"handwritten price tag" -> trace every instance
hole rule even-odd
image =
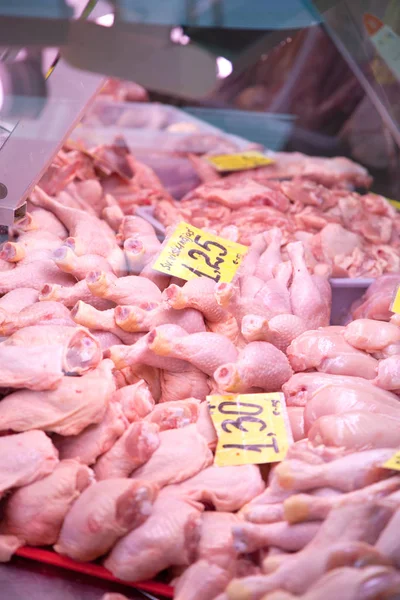
[[[258,394],[236,395],[215,395],[207,397],[210,413],[219,438],[215,458],[215,464],[219,466],[268,463],[282,461],[286,455],[287,451],[293,440],[287,413],[284,396],[282,393],[262,393]]]
[[[245,254],[248,250],[248,247],[205,232],[182,221],[170,237],[169,237],[153,265],[153,269],[187,280],[199,277],[207,277],[217,282],[227,283],[231,282]]]
[[[248,151],[240,153],[215,155],[207,157],[207,159],[219,172],[232,171],[238,171],[252,169],[257,167],[264,166],[274,163],[274,160],[265,156],[261,153],[256,151]]]
[[[400,451],[398,451],[387,461],[382,465],[384,468],[388,468],[388,469],[400,471]]]
[[[391,305],[390,310],[395,313],[400,314],[400,286],[399,286],[396,293],[395,297]]]

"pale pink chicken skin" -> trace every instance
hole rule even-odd
[[[216,369],[222,364],[226,362],[235,362],[238,356],[238,352],[236,348],[230,340],[220,334],[209,332],[203,332],[188,334],[182,327],[179,334],[178,326],[173,326],[170,330],[166,324],[163,329],[157,328],[150,331],[148,338],[148,345],[151,351],[160,356],[175,358],[187,361],[194,366],[210,376],[212,376]]]
[[[394,399],[392,394],[380,389],[373,385],[374,380],[367,380],[361,377],[350,376],[316,372],[304,373],[296,373],[283,385],[282,390],[285,395],[287,406],[305,406],[319,390],[332,385],[347,388],[361,393],[374,394],[377,399]]]
[[[400,390],[400,354],[395,355],[379,361],[377,371],[377,375],[373,382],[376,385],[385,390]]]
[[[17,266],[24,265],[39,261],[51,259],[53,252],[61,245],[61,239],[57,236],[49,232],[43,231],[32,231],[23,234],[19,237],[17,242],[8,241],[2,244],[0,251],[0,259],[13,263],[18,263]]]
[[[286,246],[287,251],[293,266],[293,276],[290,291],[291,302],[293,313],[304,321],[309,329],[314,329],[323,326],[328,326],[330,319],[331,300],[330,293],[330,288],[329,284],[324,292],[310,274],[304,260],[304,245],[300,242],[293,242]]]
[[[200,534],[202,505],[192,500],[180,497],[169,493],[168,486],[160,492],[154,504],[149,518],[139,527],[129,533],[117,542],[104,562],[104,566],[114,574],[118,579],[129,581],[138,581],[151,578],[161,571],[170,566],[187,566],[194,560]]]
[[[160,430],[175,429],[189,425],[198,421],[200,409],[200,400],[193,398],[188,398],[184,400],[168,401],[157,405],[144,417],[145,421],[152,423],[157,424]]]
[[[393,344],[399,344],[400,340],[400,328],[394,324],[377,321],[370,319],[359,319],[348,324],[343,334],[347,342],[356,348],[371,353],[384,350],[387,347]],[[400,344],[399,346],[399,354],[400,352]]]
[[[40,260],[27,264],[23,264],[7,271],[0,271],[0,294],[5,294],[17,288],[31,288],[39,291],[49,280],[55,285],[68,286],[73,285],[74,281],[72,276],[61,271],[50,258],[44,260]]]
[[[356,303],[352,308],[352,315],[353,319],[367,318],[384,321],[388,321],[392,315],[390,308],[395,293],[397,288],[400,283],[400,274],[387,274],[375,280],[368,289],[361,301]]]
[[[12,335],[16,331],[24,327],[41,324],[74,325],[71,319],[69,310],[63,305],[57,302],[50,302],[44,303],[36,302],[23,308],[18,312],[8,312],[0,307],[0,335],[7,336]]]
[[[364,600],[373,596],[375,598],[394,598],[400,593],[400,577],[397,571],[387,566],[373,565],[362,568],[354,567],[344,567],[338,568],[326,573],[303,594],[299,596],[288,593],[281,590],[264,595],[262,600],[322,600],[336,600],[339,598],[342,600]]]
[[[96,296],[92,294],[87,285],[86,280],[82,280],[69,287],[51,283],[47,283],[40,288],[39,299],[41,301],[56,301],[70,308],[74,307],[78,301],[83,301],[100,310],[106,310],[116,305],[113,302]]]
[[[88,426],[100,422],[104,416],[111,398],[115,390],[115,385],[112,371],[113,365],[112,361],[105,360],[95,369],[80,377],[64,377],[55,390],[38,391],[20,390],[6,396],[0,403],[0,430],[4,431],[10,429],[17,432],[35,429],[57,433],[64,436],[73,436],[79,434]]]
[[[280,314],[275,316],[269,320],[260,316],[250,314],[243,317],[241,325],[241,332],[243,336],[248,343],[254,341],[265,341],[271,343],[284,353],[292,341],[302,333],[306,331],[307,327],[301,318],[292,314]]]
[[[120,261],[123,256],[122,250],[116,244],[114,233],[107,224],[85,210],[81,210],[65,206],[49,196],[37,186],[31,196],[31,202],[44,208],[51,211],[65,226],[68,230],[69,236],[66,241],[77,255],[94,254],[107,258],[114,268]]]
[[[150,481],[161,487],[183,481],[192,477],[212,464],[213,458],[212,452],[209,450],[206,439],[199,433],[195,424],[191,424],[178,429],[165,430],[159,433],[159,445],[144,465],[133,471],[131,477],[135,479]]]
[[[389,442],[386,447],[370,450],[358,451],[326,463],[312,464],[297,460],[286,460],[278,465],[274,470],[274,475],[278,484],[283,490],[296,492],[314,489],[320,487],[328,487],[345,492],[350,492],[386,478],[389,473],[381,466],[394,454]]]
[[[93,465],[98,457],[109,450],[124,432],[128,426],[128,422],[124,415],[121,407],[118,402],[110,402],[103,419],[100,423],[88,427],[78,435],[69,437],[56,436],[53,440],[59,452],[61,460],[69,458],[79,460],[82,464]]]
[[[7,293],[0,298],[0,308],[6,312],[11,313],[18,313],[24,309],[28,307],[37,303],[39,296],[38,291],[32,288],[26,287],[22,287],[11,291]]]
[[[6,491],[15,487],[20,487],[31,483],[44,477],[52,472],[58,464],[58,454],[49,437],[41,431],[33,430],[25,433],[4,436],[0,437],[0,496]]]
[[[150,423],[143,421],[138,421],[130,424],[127,429],[111,448],[98,459],[94,467],[95,476],[98,481],[108,479],[127,477],[136,469],[148,461],[160,445],[159,428],[157,424]]]
[[[128,333],[120,328],[115,321],[115,309],[111,308],[106,310],[99,310],[89,304],[79,300],[72,309],[70,315],[74,322],[92,330],[100,330],[112,333],[120,339],[125,344],[129,345],[133,344],[139,339],[140,335],[132,333]]]
[[[86,277],[86,282],[89,289],[93,295],[116,303],[122,305],[134,305],[143,301],[150,302],[161,302],[161,292],[157,286],[146,278],[134,276],[130,276],[118,278],[114,274],[101,271],[90,271]]]
[[[340,415],[329,415],[320,417],[309,430],[308,434],[309,440],[316,444],[322,444],[334,446],[341,446],[353,450],[368,448],[397,448],[400,443],[400,418],[395,418],[389,415],[372,413],[360,411],[351,411]]]
[[[388,478],[351,492],[343,494],[326,496],[320,496],[308,494],[295,494],[283,501],[284,513],[284,519],[290,523],[295,523],[307,521],[315,521],[324,520],[332,509],[340,505],[359,499],[364,499],[365,501],[376,500],[389,497],[394,492],[400,490],[400,476],[393,476]]]
[[[144,380],[140,379],[136,384],[125,385],[116,391],[111,400],[120,404],[124,415],[129,422],[139,421],[139,420],[144,418],[152,412],[155,405],[155,401],[148,386]]]
[[[236,392],[244,392],[248,391],[253,387],[261,388],[265,391],[276,391],[280,390],[282,386],[291,376],[293,372],[285,355],[271,344],[267,342],[251,342],[239,353],[239,357],[235,363],[228,363],[221,366],[214,372],[214,379],[223,391]]]
[[[58,236],[59,238],[64,239],[68,236],[68,231],[57,217],[50,211],[35,206],[31,206],[24,220],[28,226],[30,230],[48,231]],[[22,226],[21,222],[17,226]]]
[[[109,480],[97,482],[86,488],[71,507],[64,520],[58,540],[54,548],[59,553],[79,561],[88,561],[93,560],[105,554],[113,547],[117,540],[131,530],[139,526],[148,518],[152,511],[152,505],[157,495],[158,489],[153,484],[143,481],[134,481],[124,478],[117,478]]]
[[[240,554],[251,553],[272,546],[277,547],[285,551],[296,552],[304,548],[315,536],[320,526],[320,522],[310,523],[302,523],[291,525],[284,521],[280,522],[265,524],[256,524],[248,522],[239,523],[235,525],[232,530],[234,547]]]
[[[319,529],[313,540],[301,551],[285,558],[273,572],[263,576],[253,576],[233,580],[229,585],[226,591],[228,600],[261,600],[265,594],[278,589],[283,589],[298,595],[303,593],[328,570],[333,568],[337,564],[343,566],[357,564],[357,561],[368,559],[378,561],[378,553],[367,544],[374,544],[380,532],[389,519],[391,511],[373,502],[353,502],[355,503],[340,506],[332,511]]]
[[[195,562],[183,573],[174,586],[174,595],[177,600],[202,600],[202,598],[213,598],[219,593],[223,591],[234,573],[237,554],[233,546],[232,527],[238,520],[237,516],[231,513],[223,512],[218,513],[207,511],[202,514],[200,538],[197,549]]]
[[[39,326],[30,326],[20,329],[10,336],[1,346],[8,347],[18,347],[20,351],[28,349],[37,348],[48,345],[53,347],[54,351],[61,349],[62,355],[61,367],[64,372],[69,374],[80,375],[85,373],[98,365],[102,357],[102,354],[98,343],[88,330],[81,327],[72,327],[64,325],[43,325]]]
[[[344,338],[340,330],[331,327],[307,331],[294,340],[287,349],[287,355],[294,371],[303,371],[314,368],[325,373],[341,375],[360,376],[366,379],[371,379],[375,377],[378,364],[374,358],[350,345]]]
[[[300,441],[306,437],[304,411],[303,407],[287,407],[287,412],[294,441]]]
[[[10,561],[14,553],[23,545],[23,541],[17,537],[12,535],[0,535],[0,563],[6,562]]]
[[[76,255],[70,247],[66,246],[61,246],[55,250],[52,256],[55,263],[61,271],[71,274],[78,280],[83,280],[89,271],[95,270],[105,272],[113,272],[112,268],[105,258],[95,254],[85,254],[81,256]],[[124,275],[124,272],[119,271],[117,275]]]
[[[57,540],[65,517],[71,506],[83,490],[91,484],[93,477],[91,470],[77,461],[71,460],[60,461],[51,474],[35,482],[20,488],[12,493],[5,504],[3,520],[1,528],[4,533],[15,535],[26,544],[33,546],[45,546],[54,544]]]
[[[153,306],[147,302],[147,306],[118,306],[115,310],[115,320],[117,325],[125,331],[130,332],[147,332],[156,327],[166,324],[174,324],[180,326],[189,333],[205,331],[205,326],[203,316],[199,311],[189,308],[180,310],[176,310],[166,307],[162,304]]]
[[[282,231],[278,228],[273,228],[266,233],[268,241],[268,245],[257,261],[257,265],[254,271],[254,275],[266,282],[274,277],[274,270],[282,261],[281,251],[280,250],[282,242]]]
[[[188,308],[192,308],[201,312],[206,320],[212,323],[217,323],[226,320],[228,315],[224,309],[218,303],[214,293],[216,285],[213,281],[207,278],[201,278],[187,281],[182,288],[174,284],[170,285],[163,293],[163,298],[171,308],[178,310]]]
[[[238,510],[245,504],[255,498],[265,490],[265,484],[261,476],[259,468],[255,465],[242,465],[238,466],[231,466],[221,467],[211,466],[201,471],[196,475],[176,485],[167,487],[173,493],[182,496],[191,498],[206,505],[211,505],[218,511],[229,511],[233,512]]]
[[[391,416],[400,420],[400,410],[399,398],[394,394],[384,397],[377,393],[375,388],[372,385],[370,390],[362,389],[354,389],[350,387],[345,387],[333,385],[329,385],[318,390],[308,402],[304,410],[304,424],[306,433],[319,418],[328,415],[338,415],[352,411],[357,411],[374,413]]]
[[[25,347],[22,354],[20,346],[12,346],[2,342],[0,345],[0,359],[2,366],[0,374],[0,387],[25,388],[32,390],[50,390],[55,388],[60,382],[64,375],[63,366],[64,350],[62,346],[52,346],[46,345],[30,347]]]

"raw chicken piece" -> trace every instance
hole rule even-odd
[[[91,329],[106,331],[110,332],[117,336],[122,342],[129,345],[134,343],[141,337],[137,334],[128,333],[117,326],[114,316],[115,309],[110,309],[101,311],[82,301],[78,301],[72,309],[70,314],[75,323]]]
[[[24,219],[29,223],[29,230],[35,230],[51,232],[63,240],[68,236],[68,231],[57,217],[50,211],[35,206],[31,206]],[[18,226],[23,225],[19,221]]]
[[[281,252],[280,250],[282,242],[282,231],[278,228],[272,228],[267,234],[268,246],[259,258],[254,273],[255,276],[260,278],[266,282],[274,277],[274,270],[282,261]]]
[[[136,469],[148,461],[160,445],[159,430],[158,425],[143,421],[139,421],[130,424],[128,428],[112,447],[97,460],[94,469],[97,480],[109,479],[127,477]]]
[[[400,592],[400,576],[397,571],[386,566],[369,566],[361,569],[356,567],[341,567],[325,574],[303,594],[300,596],[294,596],[283,591],[279,591],[263,596],[262,600],[336,600],[339,598],[342,600],[365,600],[373,597],[377,599],[390,598],[395,599]]]
[[[200,533],[202,505],[190,499],[184,499],[169,493],[169,488],[165,488],[159,494],[154,504],[150,515],[147,521],[117,542],[104,563],[105,567],[111,571],[116,578],[128,581],[138,581],[151,578],[164,569],[173,565],[188,565],[193,561]]]
[[[307,433],[317,419],[326,415],[339,415],[351,411],[361,411],[381,414],[390,416],[400,419],[400,406],[398,397],[393,394],[384,399],[379,393],[376,393],[376,387],[371,386],[371,390],[360,389],[333,385],[329,385],[319,390],[318,390],[308,402],[304,410],[304,418],[305,432]]]
[[[206,505],[211,505],[218,511],[235,511],[241,508],[245,504],[263,492],[265,485],[262,479],[259,468],[255,465],[243,465],[239,466],[230,466],[222,467],[210,466],[192,477],[177,485],[167,487],[172,492],[185,497],[189,497]]]
[[[38,300],[39,295],[36,289],[22,287],[17,289],[10,291],[0,298],[0,308],[6,312],[11,313],[18,313],[27,307],[35,304]]]
[[[260,316],[250,314],[243,317],[241,325],[241,331],[243,336],[247,342],[258,341],[265,341],[271,343],[283,352],[286,352],[287,348],[294,339],[307,330],[306,325],[300,317],[290,314],[279,314],[269,320]]]
[[[337,223],[328,223],[322,230],[311,239],[310,246],[315,257],[319,262],[329,264],[338,256],[342,255],[346,256],[351,255],[354,249],[360,247],[362,243],[360,236],[346,229]]]
[[[57,541],[64,519],[72,504],[84,489],[91,483],[93,474],[89,468],[74,460],[66,460],[60,462],[51,474],[35,482],[18,489],[8,498],[4,508],[4,514],[1,527],[3,532],[15,535],[29,545],[34,546],[41,546],[52,545]]]
[[[284,384],[282,389],[285,394],[286,402],[288,406],[306,406],[307,402],[322,388],[333,385],[343,387],[364,393],[369,394],[373,393],[377,399],[381,399],[394,398],[393,394],[387,393],[372,385],[373,381],[367,380],[360,377],[356,377],[315,372],[309,373],[296,373]]]
[[[390,306],[397,288],[400,283],[400,274],[391,274],[380,277],[374,281],[368,289],[362,300],[356,303],[352,308],[352,315],[353,319],[367,318],[385,321],[389,321],[392,314],[390,310]]]
[[[274,475],[277,479],[278,484],[285,490],[303,491],[321,487],[330,487],[345,492],[349,492],[371,484],[387,477],[389,473],[380,466],[394,454],[389,442],[386,448],[355,452],[327,463],[319,464],[309,464],[295,460],[286,460],[274,468]]]
[[[221,366],[215,371],[214,376],[215,380],[222,390],[232,392],[244,392],[248,391],[253,387],[257,387],[261,388],[265,391],[278,391],[282,386],[292,375],[292,371],[288,361],[285,355],[271,344],[266,342],[250,342],[240,353],[236,363],[228,363]]]
[[[156,237],[155,231],[153,227],[149,222],[142,218],[134,215],[123,216],[123,218],[120,225],[118,234],[117,239],[124,241],[129,238],[136,234],[140,234],[142,236],[146,236],[148,242],[151,240],[155,245],[157,239],[158,245],[160,245],[160,243]]]
[[[211,377],[216,370],[222,363],[236,361],[238,354],[237,349],[229,339],[219,334],[210,332],[202,332],[189,334],[182,328],[178,332],[178,326],[174,326],[170,330],[167,325],[162,328],[156,328],[150,331],[148,338],[148,348],[157,355],[185,360]]]
[[[346,341],[356,348],[371,353],[383,350],[389,346],[400,342],[400,328],[394,324],[381,322],[370,319],[359,319],[350,323],[346,328],[344,334]]]
[[[378,551],[385,557],[389,559],[392,564],[398,569],[400,564],[400,545],[397,533],[398,533],[398,529],[400,517],[400,511],[398,507],[398,500],[396,503],[396,510],[389,522],[379,537],[375,546]]]
[[[167,430],[160,432],[159,437],[160,444],[147,462],[141,467],[133,472],[132,477],[136,479],[143,479],[154,483],[161,487],[174,483],[178,483],[192,477],[212,463],[213,456],[207,445],[205,438],[199,434],[194,423],[183,428]]]
[[[88,272],[94,270],[106,272],[112,272],[112,268],[105,258],[95,254],[86,254],[82,256],[77,256],[69,246],[62,246],[57,248],[53,254],[53,259],[55,263],[61,271],[71,274],[78,280],[84,280]],[[121,271],[117,275],[125,275],[125,272]]]
[[[0,259],[15,263],[20,263],[16,266],[25,265],[33,262],[51,259],[54,250],[60,246],[62,240],[57,236],[45,231],[31,231],[20,236],[17,242],[13,242],[9,241],[2,244],[0,252]]]
[[[110,399],[115,390],[115,385],[112,372],[113,364],[111,360],[105,360],[94,370],[89,372],[82,377],[64,377],[56,389],[52,391],[39,391],[21,390],[13,393],[3,398],[0,404],[0,430],[24,431],[34,429],[41,429],[45,431],[54,432],[64,436],[73,436],[78,434],[89,425],[100,422],[104,416]]]
[[[202,514],[201,531],[196,556],[196,562],[189,566],[174,586],[175,598],[182,600],[202,600],[202,598],[213,598],[224,590],[230,579],[236,562],[237,554],[233,546],[232,533],[232,526],[238,521],[238,517],[232,513],[222,512],[217,513],[208,511]]]
[[[157,302],[161,301],[161,293],[158,287],[154,283],[143,277],[131,276],[123,277],[119,278],[111,273],[107,273],[103,271],[92,271],[86,277],[86,282],[88,287],[92,294],[101,298],[109,300],[118,304],[126,305],[135,304],[145,301],[150,302]]]
[[[157,487],[150,483],[143,481],[134,481],[122,478],[93,483],[81,494],[65,517],[57,543],[54,547],[57,552],[76,560],[87,561],[93,560],[103,555],[111,549],[119,538],[140,525],[148,518],[152,511],[152,506],[158,491]]]
[[[400,476],[395,476],[372,484],[354,491],[343,494],[327,496],[321,496],[305,494],[296,494],[284,500],[284,517],[287,522],[292,523],[296,523],[305,521],[324,520],[332,509],[347,502],[351,502],[361,500],[369,501],[386,497],[393,492],[400,489]]]
[[[202,600],[206,598],[216,598],[218,594],[225,589],[231,578],[230,572],[212,563],[205,559],[202,559],[195,562],[187,568],[179,579],[174,587],[174,600]]]
[[[296,594],[302,594],[320,577],[328,570],[338,565],[343,566],[369,563],[357,561],[373,560],[377,563],[379,559],[378,553],[368,545],[375,542],[381,530],[390,519],[390,511],[374,502],[364,502],[343,505],[331,511],[312,541],[301,551],[285,558],[274,572],[264,576],[254,576],[231,581],[227,589],[227,599],[232,600],[260,600],[264,595],[280,588]]]
[[[197,428],[199,432],[207,441],[208,445],[211,450],[215,451],[217,445],[218,439],[216,431],[213,423],[211,417],[210,412],[208,407],[208,403],[203,401],[199,406],[199,413],[197,423]]]
[[[73,325],[69,311],[65,306],[57,302],[52,302],[42,303],[37,302],[29,305],[18,312],[8,312],[0,307],[0,335],[5,336],[11,335],[21,328],[29,326],[41,324]]]
[[[124,415],[129,422],[138,421],[153,411],[155,403],[149,388],[145,381],[142,379],[136,383],[122,387],[116,391],[111,400],[120,404]]]
[[[400,418],[394,418],[388,415],[368,413],[359,411],[353,411],[340,415],[332,415],[324,416],[318,419],[311,428],[308,433],[309,440],[316,444],[322,444],[345,447],[349,449],[380,448],[396,448],[400,443]]]
[[[288,287],[292,272],[292,267],[290,262],[282,262],[274,268],[274,276],[265,283],[258,292],[255,297],[255,302],[261,302],[272,318],[277,315],[283,314],[287,314],[292,312],[290,293]]]
[[[34,430],[14,435],[0,436],[0,496],[6,491],[15,487],[20,487],[26,485],[44,477],[52,472],[55,468],[58,462],[58,457],[57,452],[50,439],[43,432]]]
[[[216,285],[211,279],[205,278],[188,280],[181,288],[174,284],[170,285],[163,293],[163,298],[168,304],[172,308],[179,310],[187,308],[192,308],[198,310],[203,314],[205,319],[211,323],[217,323],[227,320],[227,313],[218,303],[214,294]]]
[[[44,325],[40,326],[29,326],[19,330],[12,335],[4,342],[0,344],[1,347],[9,347],[18,348],[20,352],[35,348],[39,349],[44,346],[52,346],[54,352],[58,353],[61,348],[62,356],[61,367],[64,373],[75,375],[80,375],[85,373],[91,369],[97,367],[102,357],[100,348],[98,343],[88,331],[81,327],[73,327],[58,325]]]
[[[395,355],[379,361],[377,371],[377,377],[371,382],[386,390],[400,390],[400,354]]]
[[[63,379],[64,373],[62,368],[64,355],[64,350],[62,346],[49,346],[49,345],[26,347],[22,353],[20,346],[11,346],[3,342],[0,345],[0,359],[2,367],[0,373],[0,387],[25,388],[33,390],[47,390],[54,389],[57,385]],[[40,361],[37,360],[40,355]]]
[[[267,233],[263,231],[254,236],[248,251],[245,256],[239,268],[239,275],[243,277],[255,275],[261,257],[267,249],[269,244],[268,237]],[[277,250],[275,246],[274,251]]]
[[[81,256],[85,254],[96,254],[107,259],[114,269],[118,270],[123,262],[123,251],[117,246],[113,230],[107,224],[85,210],[79,210],[62,205],[61,203],[50,197],[38,187],[36,187],[30,198],[32,203],[51,211],[68,229],[70,237],[66,239],[66,244],[74,250],[76,254]]]
[[[68,287],[51,283],[47,283],[40,289],[39,300],[42,301],[57,301],[68,307],[72,308],[77,302],[81,300],[91,305],[100,310],[105,310],[114,306],[114,303],[103,298],[99,298],[92,294],[87,285],[86,280],[82,280]]]
[[[23,545],[23,541],[15,536],[11,535],[0,535],[0,563],[10,561],[14,553]]]
[[[300,441],[306,437],[305,428],[304,411],[303,407],[299,407],[287,407],[287,411],[289,419],[291,429],[294,441]]]
[[[199,311],[189,308],[181,310],[175,310],[171,308],[165,308],[162,303],[154,306],[146,302],[147,306],[118,306],[115,310],[115,317],[116,323],[119,327],[128,332],[147,332],[154,328],[164,324],[175,324],[185,329],[187,333],[192,333],[205,331],[204,319],[202,315]]]
[[[129,600],[127,597],[121,594],[117,593],[107,593],[102,596],[101,600]]]
[[[123,433],[127,426],[127,422],[122,411],[120,404],[116,402],[111,402],[102,421],[98,424],[89,426],[81,433],[75,436],[67,437],[55,437],[54,440],[56,446],[59,451],[61,459],[73,458],[78,460],[83,464],[92,465],[100,455],[108,451]]]
[[[309,329],[313,329],[329,325],[331,305],[330,289],[329,284],[326,292],[322,293],[322,288],[317,284],[317,280],[313,279],[308,270],[304,260],[304,245],[300,242],[295,242],[287,245],[287,251],[293,266],[293,278],[290,291],[291,302],[293,313],[302,319]]]
[[[59,285],[66,286],[72,285],[74,281],[71,275],[61,272],[50,258],[45,260],[40,260],[27,264],[23,264],[11,270],[0,272],[0,294],[5,294],[17,288],[31,288],[39,291],[49,281]]]
[[[320,526],[320,522],[310,523],[300,523],[293,526],[283,521],[281,522],[266,524],[257,524],[245,522],[234,525],[232,530],[234,547],[239,554],[251,553],[271,546],[275,546],[283,550],[292,552],[301,550],[313,539]]]
[[[117,204],[113,204],[105,207],[102,212],[101,216],[113,230],[114,232],[118,231],[124,217],[124,214],[122,210]],[[112,197],[111,195],[107,194],[105,199]]]
[[[196,423],[199,417],[200,405],[200,401],[194,398],[188,398],[184,400],[168,402],[164,402],[155,406],[149,414],[144,418],[148,422],[157,424],[160,430],[161,431],[180,428],[188,425],[192,423]]]
[[[370,380],[375,377],[378,364],[376,360],[367,354],[354,348],[344,338],[340,330],[331,327],[325,329],[311,330],[302,334],[291,343],[287,350],[287,355],[294,371],[304,371],[313,368],[326,373],[341,375],[360,376]]]

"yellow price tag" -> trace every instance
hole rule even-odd
[[[262,464],[282,461],[285,457],[289,446],[293,443],[293,439],[286,409],[284,393],[261,393],[257,394],[235,395],[213,395],[207,397],[210,413],[219,438],[215,456],[215,465],[220,466],[252,464]]]
[[[388,469],[400,471],[400,451],[398,451],[387,461],[382,465],[384,468],[388,468]]]
[[[248,151],[240,153],[216,155],[207,157],[207,159],[219,172],[230,171],[238,171],[256,168],[256,167],[265,166],[274,163],[274,160],[265,156],[261,153],[256,151]]]
[[[389,203],[393,206],[398,210],[400,211],[400,201],[389,199],[387,199]]]
[[[399,285],[394,299],[391,305],[390,310],[395,313],[400,314],[400,287]]]
[[[248,250],[248,247],[205,232],[182,221],[176,228],[172,234],[165,242],[152,268],[158,271],[187,280],[199,277],[207,277],[217,282],[227,283],[231,282],[244,256]]]

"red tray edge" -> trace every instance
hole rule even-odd
[[[139,582],[129,582],[120,580],[113,576],[111,572],[104,568],[103,566],[92,563],[81,563],[60,555],[52,551],[26,546],[22,546],[14,553],[18,556],[65,569],[69,571],[79,572],[97,578],[110,581],[134,588],[161,595],[167,598],[173,598],[173,588],[166,584],[152,580]]]

